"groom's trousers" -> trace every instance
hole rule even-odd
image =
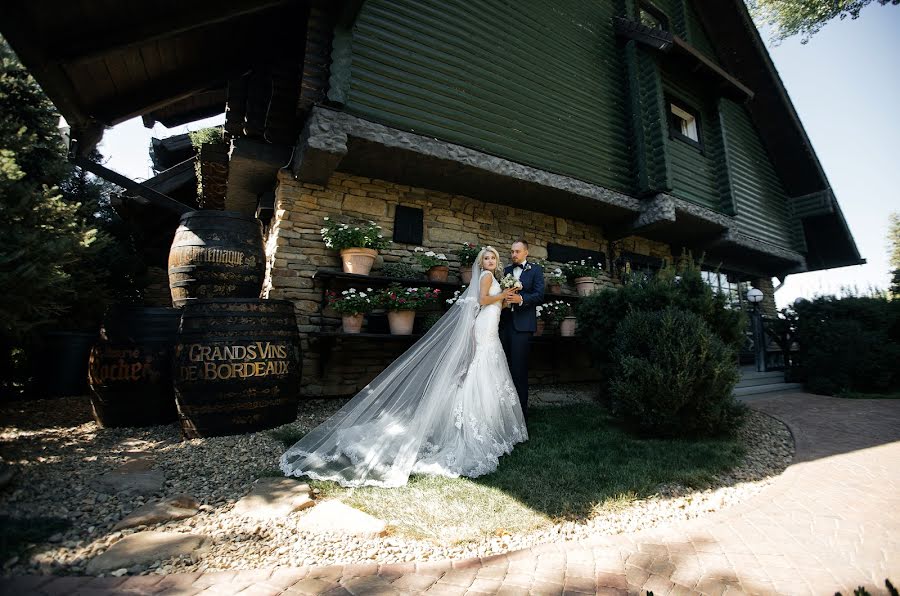
[[[527,418],[528,392],[528,362],[532,332],[516,331],[513,324],[509,322],[501,327],[500,334],[502,344],[510,371],[520,402],[523,413]]]

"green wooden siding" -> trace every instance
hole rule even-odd
[[[498,0],[368,0],[363,4],[353,30],[351,80],[345,107],[348,111],[394,127],[442,139],[533,166],[627,192],[633,190],[629,118],[624,64],[611,25],[611,18],[625,10],[622,2],[584,2],[579,0],[506,2]]]
[[[735,216],[741,231],[751,236],[785,248],[799,250],[803,248],[801,237],[791,218],[787,195],[747,111],[744,107],[730,100],[721,100],[722,119],[725,124],[725,147],[729,168],[736,212]]]
[[[684,74],[676,74],[663,68],[662,76],[664,90],[668,97],[685,103],[687,107],[698,113],[700,122],[700,134],[703,144],[702,150],[676,138],[668,138],[668,152],[671,171],[672,194],[678,197],[717,211],[723,211],[723,203],[720,191],[721,152],[718,148],[721,134],[717,116],[712,102],[712,95],[698,82]],[[666,102],[665,107],[667,119],[669,106]]]
[[[638,46],[634,40],[626,43],[625,56],[627,66],[631,106],[635,172],[638,193],[642,195],[671,190],[670,170],[667,143],[668,129],[665,117],[662,82],[655,59],[647,49]]]

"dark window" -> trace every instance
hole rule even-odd
[[[667,106],[667,116],[669,121],[670,137],[687,143],[699,149],[703,150],[701,122],[698,111],[690,107],[684,102],[677,99],[667,98],[666,102]]]
[[[573,261],[579,261],[585,259],[590,259],[605,266],[605,253],[598,251],[594,251],[570,246],[548,243],[547,248],[548,260],[563,263]]]
[[[658,29],[668,30],[668,20],[664,12],[659,9],[648,2],[639,2],[639,19],[642,25]]]
[[[393,242],[421,245],[423,240],[423,212],[421,209],[397,205],[396,210],[394,223],[393,238]]]

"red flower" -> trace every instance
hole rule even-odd
[[[439,289],[434,289],[433,291],[435,295],[440,294],[441,290]]]

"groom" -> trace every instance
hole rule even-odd
[[[544,301],[544,278],[542,269],[539,265],[527,262],[528,244],[523,238],[512,243],[510,254],[511,264],[504,269],[504,275],[511,274],[522,283],[522,290],[505,302],[500,321],[500,337],[507,359],[513,381],[520,400],[523,413],[527,417],[528,391],[528,358],[531,338],[536,330],[537,316],[535,307]]]

